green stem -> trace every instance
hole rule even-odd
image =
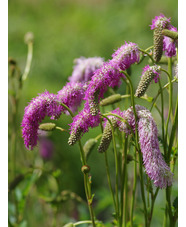
[[[139,64],[144,60],[145,56],[144,53],[140,60],[137,64]],[[155,46],[150,46],[150,47],[146,49],[143,53],[145,52],[146,55],[146,52],[153,48]],[[139,49],[141,50],[143,49]],[[142,52],[143,51],[141,51],[141,52]]]
[[[107,152],[108,151],[104,152],[105,163],[106,167],[107,177],[109,188],[112,196],[113,202],[115,209],[116,214],[117,212],[117,208],[115,199],[114,194],[111,183],[110,175],[109,164],[108,163]]]
[[[28,51],[26,64],[24,72],[22,76],[22,81],[25,81],[26,80],[29,73],[32,60],[33,52],[33,42],[31,41],[29,42],[28,43]]]
[[[148,55],[148,56],[152,61],[154,64],[155,62],[153,58],[147,51],[148,50],[145,50],[138,48],[139,50],[140,51],[145,54]]]
[[[124,191],[125,187],[125,186],[127,183],[126,179],[127,175],[127,154],[128,140],[128,136],[127,138],[125,134],[124,135],[125,141],[123,153],[123,160],[124,160],[123,162],[122,173],[121,190],[121,224],[123,223],[125,227],[126,223],[126,218],[127,200],[125,195],[125,202],[124,199],[124,195],[123,197],[125,190]],[[125,208],[124,206],[124,212],[123,209],[123,203],[126,203],[124,204]]]
[[[137,115],[135,107],[134,96],[134,91],[132,83],[130,78],[128,74],[124,71],[122,71],[128,80],[129,82],[130,91],[131,95],[131,103],[133,107],[133,110],[135,118],[135,134],[137,150],[139,151],[139,160],[140,176],[141,182],[140,180],[141,186],[141,192],[144,208],[144,214],[145,222],[145,226],[147,226],[147,212],[146,203],[144,187],[143,174],[143,166],[142,153],[140,151],[139,142],[138,144],[139,139],[138,139],[137,122]],[[124,79],[123,79],[124,81],[126,80]]]
[[[118,158],[117,154],[116,143],[115,139],[114,130],[111,120],[106,116],[102,114],[101,116],[107,119],[109,122],[111,126],[112,130],[112,137],[114,150],[115,162],[115,170],[116,182],[115,186],[116,196],[116,201],[117,212],[116,214],[118,222],[119,220],[120,215],[119,206],[119,199],[118,186],[119,180],[119,176],[118,172],[119,174]]]
[[[168,132],[168,128],[170,117],[172,113],[172,85],[171,81],[172,77],[172,70],[173,69],[170,70],[170,64],[171,66],[172,69],[172,62],[173,61],[169,60],[169,66],[168,64],[169,68],[170,71],[168,73],[166,70],[165,70],[161,68],[161,71],[163,71],[168,75],[169,83],[169,110],[166,124],[165,131],[165,140],[167,144]]]
[[[172,147],[173,144],[176,131],[178,122],[178,99],[177,99],[175,111],[173,122],[172,130],[171,132],[170,141],[168,149],[167,160],[168,164],[170,161],[170,159]]]
[[[132,199],[131,206],[131,210],[130,214],[131,212],[130,219],[131,223],[131,227],[133,227],[133,215],[135,200],[136,187],[137,175],[137,162],[135,161],[134,164],[134,179],[133,184]],[[136,160],[137,156],[136,155],[137,151],[136,153],[136,148],[135,150],[135,160]]]
[[[150,110],[151,112],[154,105],[155,107],[155,103],[158,97],[161,93],[161,92],[160,88],[156,96],[154,97],[156,98],[153,98],[152,106],[151,106]],[[162,91],[169,86],[170,83],[168,82],[167,84],[163,86]],[[176,79],[174,79],[170,82],[173,83],[178,80]]]
[[[91,218],[93,227],[95,227],[94,212],[93,214],[92,202],[89,201],[92,200],[91,190],[91,186],[88,178],[88,174],[87,173],[83,173],[84,175],[84,183],[85,191],[87,199],[87,200],[89,211]],[[83,165],[87,165],[85,153],[83,149],[83,147],[80,139],[78,142],[78,144],[79,144],[81,160]],[[60,105],[61,105],[65,108],[66,108],[69,113],[73,119],[74,115],[70,109],[63,103],[60,103]]]
[[[164,151],[165,156],[166,154],[166,144],[164,132],[164,100],[162,88],[160,80],[159,79],[159,84],[161,96],[161,113],[162,127],[162,136]]]

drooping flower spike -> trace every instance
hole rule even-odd
[[[159,62],[162,56],[163,52],[163,39],[164,37],[162,33],[162,30],[166,28],[170,25],[170,17],[169,19],[167,18],[162,14],[159,15],[161,16],[156,16],[155,19],[152,20],[152,25],[150,25],[152,31],[153,29],[154,31],[154,48],[153,57],[155,61],[155,62]]]
[[[157,83],[159,78],[160,72],[160,66],[152,66],[146,65],[148,66],[145,66],[143,70],[141,79],[138,85],[135,95],[136,97],[140,97],[143,96],[150,84],[152,80],[154,80],[156,84]]]
[[[163,51],[165,51],[165,55],[169,57],[177,56],[176,55],[176,48],[178,45],[178,40],[174,40],[166,36],[164,36],[163,43]],[[178,31],[176,27],[172,26],[168,26],[170,27],[168,28],[170,31],[174,31],[176,32]]]
[[[95,116],[91,115],[89,111],[85,108],[80,112],[73,118],[73,122],[70,124],[71,128],[71,131],[70,136],[68,142],[69,145],[74,145],[82,136],[82,135],[88,131],[91,126],[92,128],[98,126],[100,122],[100,116],[99,114]]]
[[[119,70],[123,70],[124,71],[130,67],[132,65],[130,64],[138,63],[140,59],[140,52],[138,48],[138,45],[134,43],[130,42],[129,43],[125,42],[126,43],[119,48],[113,53],[111,63],[113,67]]]
[[[172,185],[173,178],[173,174],[170,169],[169,167],[164,160],[159,148],[158,133],[157,127],[155,122],[149,110],[148,110],[144,107],[137,105],[135,105],[138,118],[138,124],[139,142],[141,147],[141,151],[143,156],[143,161],[145,168],[145,170],[147,174],[157,187],[164,188],[165,188]],[[125,110],[124,117],[125,119],[129,119],[128,122],[131,127],[135,130],[135,118],[133,113],[133,109],[131,106],[126,112]]]
[[[38,135],[38,131],[39,125],[46,116],[50,117],[52,119],[58,119],[61,114],[63,109],[61,105],[59,103],[56,96],[57,95],[51,94],[47,91],[34,98],[25,109],[25,111],[23,119],[21,124],[22,128],[22,134],[24,141],[24,143],[27,149],[33,149],[33,147],[37,145]]]
[[[85,92],[86,88],[83,83],[77,82],[69,82],[59,91],[58,92],[57,98],[59,101],[59,102],[63,103],[68,107],[70,108],[73,113],[75,112],[80,105],[84,97]],[[65,113],[68,114],[68,111],[63,107]]]
[[[93,57],[89,58],[81,57],[79,58],[74,60],[75,65],[74,68],[73,73],[72,71],[72,76],[68,78],[70,82],[85,82],[90,81],[92,76],[93,76],[94,71],[99,68],[103,65],[104,59],[100,57]]]
[[[95,71],[93,76],[91,80],[85,93],[85,101],[86,99],[85,105],[85,109],[89,110],[92,115],[97,115],[99,111],[98,105],[99,105],[100,98],[102,98],[108,87],[114,87],[119,85],[120,83],[120,78],[125,76],[121,73],[111,65],[110,61],[107,62],[99,69]]]
[[[141,147],[141,151],[143,156],[143,161],[146,173],[154,183],[156,187],[165,188],[172,185],[173,178],[173,174],[168,166],[164,160],[159,148],[158,133],[157,127],[155,122],[149,110],[142,106],[137,105],[135,106],[136,110],[138,119],[137,125],[138,127],[139,138],[139,142]],[[131,134],[131,128],[135,134],[135,118],[132,106],[130,108],[123,112],[116,108],[117,115],[121,116],[124,120],[128,122],[128,124],[116,117],[117,118],[110,117],[114,122],[114,126],[118,126],[120,131],[124,131],[127,135]],[[107,130],[109,129],[107,119],[105,125],[106,123],[105,129],[107,133],[105,135],[103,134],[102,140],[99,147],[99,151],[104,151],[108,148],[109,145],[112,138],[111,134],[111,130]],[[101,150],[100,149],[101,146]]]

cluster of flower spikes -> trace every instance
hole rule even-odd
[[[80,82],[84,83],[90,81],[92,76],[93,76],[94,71],[102,66],[104,62],[104,59],[100,57],[91,57],[89,58],[81,57],[79,58],[74,60],[75,65],[72,74],[72,76],[68,78],[70,82]]]
[[[140,97],[143,96],[152,80],[154,80],[156,84],[157,83],[159,78],[160,72],[160,66],[154,65],[156,66],[150,66],[148,65],[144,67],[143,70],[140,82],[139,82],[135,95],[136,97]]]
[[[177,29],[170,24],[170,19],[172,18],[167,18],[162,14],[159,15],[161,16],[156,16],[152,21],[152,25],[150,25],[152,31],[153,29],[154,31],[154,51],[153,55],[155,62],[159,62],[163,53],[163,51],[165,51],[165,55],[169,57],[175,56],[176,55],[176,51],[177,41],[175,41],[168,37],[164,36],[163,35],[162,33],[163,29],[168,29],[173,31],[177,31]]]
[[[143,156],[143,161],[145,168],[147,174],[157,187],[164,188],[172,185],[173,178],[173,174],[168,166],[164,160],[159,148],[158,133],[157,127],[155,122],[150,112],[145,107],[138,105],[135,106],[138,120],[137,123],[137,127],[139,135],[139,142],[141,147],[141,151]],[[124,131],[127,135],[131,134],[131,129],[135,134],[135,118],[132,106],[131,107],[122,113],[118,108],[114,111],[117,115],[121,116],[125,121],[121,121],[119,118],[111,116],[112,121],[115,120],[114,127],[118,127],[120,131]],[[107,150],[112,138],[111,136],[105,140],[105,138],[104,134],[102,140],[100,144],[104,149],[103,142],[105,141]],[[104,133],[108,123],[106,120],[105,126]],[[107,131],[106,135],[110,135]]]
[[[112,56],[113,58],[107,62],[104,63],[103,66],[96,70],[93,75],[85,93],[85,102],[84,109],[74,117],[73,121],[71,124],[71,134],[68,143],[72,145],[79,139],[80,139],[83,133],[87,132],[89,127],[95,127],[99,124],[100,120],[99,109],[99,103],[101,98],[102,98],[108,87],[112,87],[119,86],[121,77],[125,75],[118,70],[125,70],[130,67],[131,64],[139,62],[140,57],[140,53],[136,44],[130,42],[130,43],[125,42],[125,44],[118,49]]]
[[[27,149],[33,149],[33,147],[37,145],[38,135],[38,131],[39,125],[46,116],[50,117],[52,119],[58,119],[61,114],[63,110],[62,106],[60,105],[56,96],[56,95],[52,94],[47,91],[34,98],[26,108],[25,106],[25,111],[23,119],[21,124],[22,128],[22,134],[24,141],[24,143]]]
[[[86,102],[85,104],[85,108],[89,108],[92,115],[94,115],[98,114],[99,110],[98,106],[100,99],[104,97],[103,96],[108,87],[112,87],[119,86],[121,77],[125,77],[124,76],[120,71],[121,70],[125,70],[129,68],[133,63],[139,62],[140,56],[140,52],[139,52],[137,44],[130,42],[129,43],[125,42],[126,43],[123,45],[117,50],[115,52],[112,56],[112,59],[105,63],[100,69],[96,70],[92,78],[85,94],[85,98]]]
[[[76,112],[82,101],[84,97],[84,93],[87,87],[87,84],[82,83],[78,82],[68,82],[59,92],[58,90],[57,98],[58,100],[70,108],[70,109],[73,113]],[[69,114],[67,110],[63,107],[64,109],[64,113]]]

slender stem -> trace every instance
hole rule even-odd
[[[108,117],[102,114],[101,116],[107,119],[109,122],[111,126],[112,132],[112,138],[114,150],[115,162],[115,168],[116,182],[115,186],[116,196],[116,202],[117,212],[116,217],[117,215],[117,220],[119,221],[120,214],[119,209],[119,199],[118,186],[119,176],[118,172],[119,174],[118,159],[116,145],[115,137],[114,133],[114,129],[111,121]]]
[[[152,61],[154,64],[155,62],[153,58],[147,51],[148,50],[145,50],[138,48],[139,50],[140,51],[145,54],[148,55],[148,56]]]
[[[135,118],[135,134],[137,150],[139,151],[139,164],[140,172],[140,176],[141,182],[140,180],[141,186],[141,192],[144,208],[144,214],[145,222],[145,226],[147,226],[147,212],[146,203],[144,187],[143,174],[143,166],[142,153],[140,151],[139,142],[138,144],[139,139],[138,139],[137,122],[137,114],[135,108],[134,95],[134,91],[132,83],[130,78],[128,74],[124,71],[122,71],[128,80],[129,82],[130,91],[131,95],[131,103],[133,107],[133,110]]]
[[[130,219],[131,223],[131,227],[133,227],[133,215],[135,200],[136,187],[137,177],[137,162],[135,161],[134,164],[134,177],[133,184],[132,199],[131,206],[131,210],[130,214],[131,212]],[[136,148],[135,150],[135,160],[136,160],[137,156],[136,155],[137,151],[136,153]]]
[[[113,190],[111,183],[110,173],[108,161],[107,154],[107,150],[105,153],[104,151],[104,155],[106,170],[108,183],[109,187],[112,197],[115,210],[116,214],[117,212],[117,210],[115,198]],[[101,124],[101,130],[103,134],[103,127],[101,123],[100,126]]]
[[[109,164],[108,163],[107,152],[108,151],[104,152],[104,155],[106,167],[107,177],[109,188],[111,192],[112,197],[114,206],[115,208],[115,213],[117,210],[116,203],[113,190],[112,188],[110,176]]]
[[[161,96],[161,113],[162,127],[162,136],[164,151],[165,156],[166,154],[166,144],[164,132],[164,100],[162,88],[160,80],[159,79],[159,84]]]
[[[155,103],[158,97],[161,93],[161,92],[160,88],[156,96],[154,97],[156,98],[153,98],[152,106],[151,106],[150,110],[151,112],[154,105],[155,107]],[[169,81],[167,84],[163,86],[162,91],[169,86],[170,82]],[[177,79],[173,79],[171,82],[171,83],[175,83],[173,82],[177,81]]]
[[[124,160],[123,162],[122,173],[121,190],[121,223],[123,223],[125,227],[126,221],[126,212],[125,212],[127,208],[126,205],[127,199],[125,195],[125,201],[123,197],[124,193],[125,189],[124,191],[125,186],[127,183],[126,179],[127,175],[127,154],[128,140],[128,136],[127,138],[125,134],[124,135],[125,141],[124,145],[123,154],[123,160]],[[125,202],[125,206],[124,212],[123,209],[123,202]]]
[[[140,60],[137,64],[139,64],[144,60],[145,56],[144,53],[142,57]],[[146,49],[143,53],[145,52],[146,55],[146,52],[153,48],[155,46],[150,46],[150,47]],[[141,50],[142,50],[142,49],[141,48]]]
[[[33,43],[34,42],[30,41],[28,43],[28,51],[26,64],[24,72],[22,76],[22,81],[25,81],[26,80],[29,73],[32,60],[33,52]]]
[[[170,161],[170,157],[173,143],[177,127],[178,121],[178,97],[177,99],[175,111],[173,122],[172,130],[171,132],[170,141],[168,149],[167,160],[169,164]]]
[[[153,212],[155,201],[159,191],[159,188],[157,188],[155,192],[155,194],[153,194],[153,191],[151,195],[152,195],[152,199],[150,213],[149,220],[149,224],[148,222],[149,226],[150,226],[152,218]]]
[[[163,71],[168,75],[169,83],[169,110],[166,124],[165,133],[165,140],[167,143],[168,131],[168,127],[171,114],[172,110],[172,85],[171,81],[172,77],[172,70],[171,68],[170,72],[168,72],[165,70],[161,68],[161,71]],[[170,68],[170,64],[172,68],[172,66],[170,62],[170,59],[169,62],[169,66]]]
[[[91,188],[87,173],[83,173],[84,175],[84,183],[85,191],[87,199],[87,200],[89,211],[91,218],[93,227],[95,227],[95,223],[93,210],[92,205],[92,201]],[[85,153],[83,149],[83,147],[80,139],[78,142],[78,144],[79,144],[81,160],[83,165],[87,165]],[[59,104],[63,106],[63,107],[67,109],[72,118],[74,117],[74,115],[70,109],[63,103],[61,103]],[[91,203],[90,201],[91,199]]]

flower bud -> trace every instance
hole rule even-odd
[[[162,56],[163,50],[163,38],[162,31],[163,29],[160,25],[158,28],[157,26],[154,30],[154,48],[153,57],[155,61],[155,62],[159,62]]]
[[[98,149],[99,152],[102,153],[106,151],[107,151],[108,148],[112,139],[112,129],[111,125],[109,121],[107,121],[104,129],[101,141],[99,146]],[[115,117],[110,117],[111,122],[114,128],[115,126],[116,128],[117,122]]]
[[[77,129],[76,132],[72,131],[69,138],[68,143],[70,146],[73,145],[80,139],[81,135],[81,130],[79,129]]]
[[[136,97],[140,97],[143,96],[147,89],[150,83],[154,78],[155,82],[157,82],[160,74],[159,69],[161,67],[157,66],[153,66],[149,67],[148,65],[144,68],[142,76],[137,88],[135,95]]]
[[[89,173],[90,171],[90,167],[88,165],[84,165],[83,167],[82,165],[81,171],[85,174]]]
[[[39,127],[40,130],[48,131],[52,131],[56,128],[56,124],[54,123],[42,123],[44,124],[40,124]]]
[[[112,95],[102,100],[100,103],[101,106],[105,106],[116,103],[117,102],[121,101],[121,95],[119,94],[115,94],[113,95]]]
[[[34,36],[32,32],[27,32],[24,37],[24,40],[27,45],[29,42],[33,42],[34,38]]]

